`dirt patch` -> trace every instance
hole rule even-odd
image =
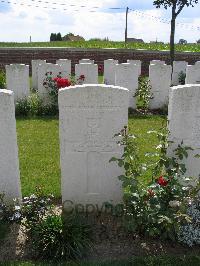
[[[159,255],[200,255],[200,251],[199,246],[191,248],[187,247],[167,241],[161,241],[157,239],[144,238],[134,234],[126,233],[123,229],[120,218],[112,217],[103,215],[105,216],[99,216],[87,217],[93,229],[94,243],[93,249],[88,254],[87,259],[92,260],[113,259],[124,259],[131,258],[135,256]],[[11,261],[32,260],[34,257],[31,251],[31,246],[29,241],[27,241],[27,233],[24,227],[16,224],[11,226],[10,230],[5,239],[0,242],[0,262]],[[59,207],[57,209],[56,213],[60,213]]]

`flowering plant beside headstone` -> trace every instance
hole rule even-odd
[[[188,156],[188,152],[193,148],[185,146],[181,143],[174,151],[175,156],[168,156],[167,149],[169,144],[168,139],[168,134],[163,130],[160,132],[148,132],[156,134],[159,140],[156,153],[149,153],[144,155],[149,157],[148,163],[141,164],[137,137],[128,134],[126,126],[120,133],[116,135],[119,139],[118,144],[124,148],[124,152],[121,158],[113,158],[109,161],[116,161],[120,167],[124,168],[125,175],[118,176],[124,189],[124,200],[125,222],[128,230],[147,236],[160,237],[176,241],[180,240],[179,234],[185,224],[189,225],[192,221],[192,217],[187,211],[189,204],[197,194],[199,190],[199,184],[194,188],[191,183],[192,178],[186,176],[187,173],[184,161]],[[152,176],[150,181],[146,180],[148,175]],[[184,240],[187,237],[183,236]]]
[[[60,75],[62,75],[61,71],[55,78],[52,76],[52,72],[48,72],[45,74],[46,76],[43,82],[43,86],[47,89],[50,96],[52,100],[52,104],[55,105],[59,104],[58,103],[58,93],[59,89],[67,87],[76,85],[77,84],[82,85],[85,79],[85,77],[84,75],[80,75],[79,78],[73,77],[72,76],[69,78],[64,78]]]

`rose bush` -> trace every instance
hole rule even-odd
[[[146,154],[148,157],[152,156],[148,163],[141,164],[139,158],[140,157],[137,142],[137,137],[128,134],[126,126],[120,133],[116,135],[119,139],[118,144],[124,147],[124,152],[121,158],[113,158],[109,161],[116,161],[121,168],[123,166],[125,174],[118,177],[122,182],[124,193],[124,208],[125,212],[124,223],[128,230],[147,236],[160,237],[177,241],[179,232],[183,225],[191,222],[191,217],[187,214],[188,202],[197,194],[198,188],[191,187],[189,177],[183,185],[179,178],[185,177],[186,169],[182,160],[188,156],[188,151],[192,148],[184,146],[182,142],[174,151],[175,157],[168,157],[167,152],[168,141],[167,140],[167,133],[162,130],[157,135],[160,143],[157,147],[157,152],[154,154],[150,153]],[[147,172],[152,176],[151,181],[147,182],[144,182],[144,176],[147,176]]]
[[[43,81],[43,86],[47,89],[49,94],[51,98],[51,104],[55,106],[56,108],[58,105],[58,93],[59,89],[67,87],[76,85],[77,84],[82,85],[85,79],[85,77],[84,75],[80,75],[79,78],[72,77],[68,78],[62,78],[62,74],[61,72],[54,78],[52,74],[52,72],[47,72],[46,75],[45,79]]]

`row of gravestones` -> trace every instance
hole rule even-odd
[[[71,201],[75,203],[90,204],[96,204],[100,206],[105,202],[118,203],[122,201],[122,191],[121,184],[116,176],[123,174],[123,170],[114,163],[109,163],[109,159],[114,156],[119,158],[122,153],[122,147],[118,146],[113,136],[121,130],[128,122],[129,91],[125,88],[108,85],[78,85],[68,89],[64,88],[59,91],[59,118],[61,173],[61,187],[62,199],[64,203]],[[0,90],[0,193],[5,193],[7,202],[14,198],[21,198],[21,190],[19,168],[14,101],[14,93],[8,90]],[[183,139],[185,145],[190,145],[194,150],[190,153],[194,154],[200,152],[200,118],[199,114],[200,108],[200,85],[181,85],[170,89],[169,108],[169,119],[170,139],[174,141],[174,145],[180,144]],[[195,158],[190,155],[186,161],[186,165],[189,175],[198,178],[200,172],[199,159]]]
[[[195,84],[200,83],[200,62],[198,62],[194,65],[187,65],[187,62],[183,61],[174,61],[173,74],[172,76],[172,66],[166,65],[164,61],[153,60],[150,64],[149,71],[149,78],[152,91],[153,97],[150,101],[149,109],[158,109],[168,104],[169,92],[170,85],[179,85],[179,75],[181,72],[186,75],[186,84]],[[138,87],[138,79],[141,73],[141,61],[137,60],[128,60],[127,63],[119,64],[117,60],[109,59],[104,61],[104,84],[111,85],[121,86],[129,89],[129,107],[136,108],[136,98],[132,98]],[[52,76],[56,77],[60,72],[62,77],[70,77],[71,73],[71,60],[65,59],[58,59],[55,64],[48,63],[44,60],[32,60],[32,87],[37,90],[42,99],[48,98],[48,93],[43,84],[45,73],[52,72]],[[12,64],[6,66],[6,77],[7,89],[11,90],[15,92],[15,101],[30,95],[29,74],[29,66],[25,65],[18,65]],[[83,74],[85,77],[84,84],[98,84],[98,67],[93,60],[87,59],[82,59],[75,67],[76,78]]]

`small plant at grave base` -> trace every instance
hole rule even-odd
[[[33,246],[36,252],[37,256],[43,259],[59,260],[74,259],[79,259],[83,257],[88,249],[90,249],[92,245],[91,232],[91,228],[83,219],[83,217],[75,216],[71,215],[67,217],[56,215],[48,215],[39,223],[33,228],[32,236]]]
[[[0,71],[0,89],[5,89],[6,87],[6,76],[4,71]]]
[[[113,158],[109,161],[116,161],[120,167],[123,167],[125,171],[124,175],[119,176],[124,190],[125,225],[128,230],[147,236],[158,237],[175,241],[177,241],[181,226],[191,222],[191,218],[187,213],[188,199],[192,198],[197,193],[197,189],[195,189],[189,185],[190,178],[185,179],[186,183],[184,185],[179,179],[186,173],[186,169],[182,160],[188,156],[188,152],[192,148],[183,146],[183,143],[178,146],[174,151],[176,157],[169,157],[167,154],[167,148],[168,144],[166,130],[162,130],[160,133],[156,132],[149,132],[152,133],[156,133],[160,143],[157,148],[158,152],[156,153],[148,153],[147,156],[152,160],[147,164],[141,164],[138,159],[139,157],[136,136],[130,135],[127,132],[127,126],[121,133],[116,135],[121,139],[118,140],[118,144],[124,146],[124,152],[121,158]],[[147,170],[152,172],[152,180],[145,186],[143,182],[143,177]]]
[[[185,85],[186,74],[182,71],[181,71],[178,76],[178,80],[181,85]]]
[[[104,66],[102,65],[98,65],[98,73],[99,75],[103,75],[104,73]]]
[[[153,94],[151,92],[151,86],[148,77],[140,76],[139,79],[139,84],[138,89],[137,89],[135,94],[134,97],[137,97],[139,103],[138,104],[138,109],[139,109],[146,114],[148,110],[149,106],[149,103],[150,99],[153,99]]]
[[[43,101],[42,100],[36,92],[34,92],[27,98],[22,99],[16,102],[15,111],[17,116],[26,116],[30,115],[32,116],[43,115],[45,111],[44,109],[45,109],[43,105]]]
[[[36,187],[36,193],[30,196],[24,198],[20,205],[16,200],[10,208],[3,203],[3,196],[2,199],[2,205],[0,205],[0,216],[2,221],[9,223],[21,223],[26,229],[28,238],[35,256],[41,259],[54,260],[60,261],[70,259],[80,259],[92,245],[92,235],[91,226],[87,224],[83,217],[76,215],[69,215],[67,216],[57,213],[55,206],[53,203],[54,195],[45,195],[40,187]]]
[[[191,217],[192,221],[191,223],[181,226],[178,236],[178,238],[179,242],[180,242],[187,245],[191,247],[194,245],[200,245],[200,198],[198,197],[191,201],[189,207],[187,211],[187,214]]]
[[[62,75],[61,71],[57,77],[53,78],[52,73],[53,72],[47,72],[46,75],[45,79],[43,81],[43,86],[47,89],[50,96],[52,100],[52,105],[58,106],[58,93],[59,89],[71,86],[78,84],[82,85],[85,79],[85,77],[84,75],[80,75],[79,78],[76,78],[71,76],[70,79],[66,78],[62,78],[61,73]]]

